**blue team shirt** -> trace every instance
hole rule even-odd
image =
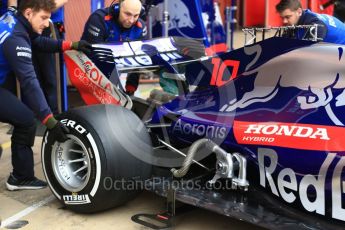
[[[299,20],[298,25],[311,25],[315,24],[319,25],[318,28],[318,37],[323,39],[324,43],[325,42],[340,44],[345,44],[345,24],[336,18],[332,16],[324,14],[318,14],[313,12],[309,10],[304,10],[302,15],[300,19]],[[301,30],[298,34],[298,38],[302,38],[304,33]]]
[[[104,9],[99,9],[92,13],[85,25],[83,33],[81,39],[89,42],[93,44],[96,43],[112,42],[127,41],[138,40],[142,38],[146,32],[146,28],[144,23],[140,18],[135,25],[128,29],[121,28],[117,21],[118,19],[118,15],[110,15],[109,13],[110,11],[108,7]]]
[[[40,87],[32,62],[32,52],[31,47],[33,46],[39,50],[47,52],[54,52],[61,51],[62,47],[62,40],[55,40],[45,37],[43,37],[33,31],[31,25],[23,15],[19,13],[15,16],[13,12],[7,11],[0,19],[0,85],[3,84],[6,79],[8,73],[12,70],[15,74],[21,85],[22,94],[25,99],[26,104],[34,111],[41,120],[51,113],[51,111],[47,103],[44,95]]]

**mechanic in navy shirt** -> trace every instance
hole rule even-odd
[[[318,24],[317,31],[318,38],[321,38],[325,42],[341,44],[345,44],[345,24],[336,18],[332,16],[323,14],[318,14],[313,12],[309,10],[303,10],[301,4],[299,0],[281,0],[276,6],[276,10],[280,15],[283,20],[283,23],[290,26],[295,25],[311,25]],[[308,31],[306,37],[305,35],[306,31],[300,30],[293,35],[297,39],[307,38],[312,37]]]
[[[32,62],[32,46],[50,52],[56,52],[74,49],[86,52],[90,51],[90,46],[86,41],[73,42],[58,40],[52,40],[48,38],[40,36],[44,28],[48,27],[51,11],[56,8],[54,0],[24,0],[19,5],[19,9],[17,14],[11,11],[6,12],[0,21],[0,114],[0,122],[10,123],[14,127],[11,139],[12,161],[13,171],[7,181],[6,185],[8,190],[29,189],[39,189],[45,187],[46,183],[38,179],[34,175],[34,166],[33,153],[31,148],[34,143],[36,124],[33,111],[37,114],[38,118],[46,125],[53,139],[63,143],[67,138],[68,129],[61,123],[54,118],[38,82]],[[21,84],[22,97],[25,103],[21,101],[13,94],[1,86],[6,79],[7,73],[12,70]]]
[[[107,8],[97,10],[90,16],[85,25],[83,34],[81,39],[89,42],[93,44],[96,43],[113,42],[139,40],[143,38],[146,33],[146,28],[144,22],[140,18],[141,13],[142,15],[143,9],[142,4],[140,0],[120,0],[118,4],[114,4]],[[133,95],[138,86],[139,78],[139,73],[132,73],[128,75],[126,86],[126,94]]]
[[[32,58],[36,73],[42,89],[46,97],[48,103],[54,115],[59,112],[58,109],[57,94],[58,96],[57,88],[56,61],[55,54],[42,51],[38,49],[33,49],[33,54]],[[62,38],[60,31],[60,28],[63,29],[62,25],[63,19],[63,10],[62,6],[68,2],[68,0],[55,0],[56,8],[51,15],[51,20],[55,26],[52,28],[48,27],[43,30],[42,35],[48,37],[54,37],[51,32],[55,32],[57,40],[58,39]],[[22,0],[8,0],[8,10],[16,11],[18,3]],[[51,30],[54,29],[54,31]]]

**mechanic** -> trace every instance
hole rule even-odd
[[[13,133],[11,139],[12,162],[13,170],[8,179],[6,185],[7,189],[11,190],[30,189],[38,189],[46,187],[47,183],[34,177],[34,164],[32,147],[34,143],[36,125],[33,110],[42,122],[48,129],[53,140],[63,142],[67,140],[68,129],[61,123],[55,119],[46,101],[36,76],[32,62],[32,58],[31,45],[49,52],[55,52],[73,49],[85,52],[90,52],[90,44],[85,41],[73,42],[58,40],[52,40],[48,38],[40,36],[42,32],[49,24],[49,19],[51,15],[51,11],[56,7],[54,0],[26,0],[20,2],[17,15],[11,11],[6,12],[0,21],[0,35],[1,33],[0,46],[0,122],[8,123],[14,126]],[[24,102],[20,101],[17,97],[1,86],[6,79],[7,73],[12,70],[21,84],[22,97]]]
[[[45,95],[49,106],[54,114],[58,114],[57,93],[56,65],[55,54],[51,53],[43,52],[37,49],[33,49],[32,58],[35,69],[36,74],[39,81],[42,89]],[[63,38],[60,35],[60,29],[63,29],[63,11],[61,7],[69,1],[67,0],[55,0],[56,8],[52,14],[51,19],[53,22],[54,27],[52,28],[48,27],[43,30],[42,36],[51,37],[53,32],[56,34],[56,38]],[[20,3],[20,0],[8,0],[8,10],[17,11],[17,3]],[[54,29],[54,31],[51,30]]]
[[[117,3],[112,2],[111,6],[106,8],[97,10],[93,13],[91,15],[85,25],[83,34],[81,39],[89,42],[93,44],[96,43],[112,42],[138,40],[141,39],[146,35],[146,29],[145,24],[140,17],[144,13],[144,9],[140,0],[121,0]],[[138,86],[140,73],[132,73],[128,75],[125,90],[128,95],[133,95]]]
[[[318,14],[313,12],[309,10],[303,10],[301,4],[299,0],[281,0],[276,6],[276,10],[280,15],[282,19],[284,24],[289,26],[296,25],[312,25],[316,24],[320,26],[317,27],[317,36],[322,39],[326,42],[341,44],[345,44],[345,24],[336,18],[332,16],[322,14]],[[311,34],[308,32],[305,36],[305,31],[300,30],[293,33],[287,35],[298,39],[307,38],[311,38]]]

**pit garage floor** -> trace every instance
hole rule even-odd
[[[54,230],[63,229],[115,229],[138,230],[149,229],[131,221],[131,216],[140,213],[148,213],[152,214],[160,212],[165,208],[164,203],[165,199],[149,192],[145,191],[136,198],[123,206],[116,208],[97,214],[87,215],[75,213],[65,209],[53,195],[49,188],[33,191],[7,191],[5,184],[7,179],[12,168],[11,163],[10,137],[7,133],[10,128],[7,124],[0,123],[0,143],[4,150],[0,163],[0,219],[2,223],[0,229],[23,229],[27,230],[46,229]],[[223,216],[206,210],[196,208],[182,214],[177,214],[174,229],[189,229],[187,230],[212,229],[218,230],[225,229],[239,230],[244,229],[262,229],[253,225]],[[38,178],[44,179],[41,163],[40,149],[42,138],[37,136],[33,147],[35,163],[35,173]],[[243,46],[243,34],[240,32],[235,35],[238,39],[235,38],[235,47]],[[141,92],[146,93],[147,89],[144,88]]]

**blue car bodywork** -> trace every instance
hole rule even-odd
[[[202,58],[195,61],[182,63],[185,80],[190,89],[184,94],[179,95],[172,101],[158,106],[146,123],[154,137],[160,140],[169,140],[170,145],[178,149],[185,149],[200,139],[210,139],[228,153],[238,153],[247,160],[246,172],[249,185],[249,192],[222,191],[220,199],[213,198],[216,192],[207,190],[202,193],[196,190],[179,191],[177,199],[187,203],[206,208],[265,227],[282,229],[288,227],[307,229],[341,228],[345,226],[345,145],[343,140],[345,117],[342,108],[345,104],[345,46],[340,45],[275,37],[229,52],[216,56]],[[178,66],[177,60],[173,60],[171,65]],[[164,189],[158,193],[164,196]],[[163,68],[165,63],[157,63]],[[103,72],[112,72],[103,68]]]

